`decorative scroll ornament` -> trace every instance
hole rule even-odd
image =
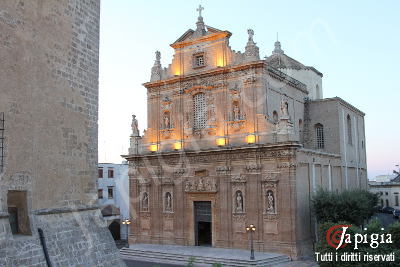
[[[240,175],[233,175],[231,178],[231,183],[246,183],[247,181],[247,180],[246,176]]]

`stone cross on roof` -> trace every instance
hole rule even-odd
[[[201,13],[204,9],[204,6],[203,8],[200,4],[199,7],[195,10],[199,12],[199,17],[203,16],[201,14]]]

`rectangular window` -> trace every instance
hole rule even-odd
[[[2,173],[4,165],[4,129],[4,113],[2,112],[0,112],[0,173]]]
[[[108,178],[114,178],[114,170],[110,168],[108,170]]]
[[[198,130],[199,129],[204,129],[206,126],[206,108],[205,97],[204,93],[199,93],[194,96],[193,102],[194,100],[193,110],[194,108],[194,129]]]
[[[98,199],[103,199],[103,189],[98,189]]]
[[[204,66],[204,55],[199,55],[195,56],[195,66],[198,67]]]
[[[99,168],[98,171],[98,178],[103,178],[103,168]]]
[[[108,187],[108,197],[109,199],[113,199],[113,187]]]
[[[395,206],[399,206],[399,196],[397,195],[395,195]]]

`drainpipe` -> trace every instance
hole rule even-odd
[[[38,228],[38,231],[40,240],[43,250],[46,262],[48,267],[52,267],[52,264],[51,264],[49,256],[45,239],[43,232],[44,231],[40,228]]]

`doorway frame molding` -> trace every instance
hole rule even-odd
[[[189,229],[188,238],[188,245],[195,246],[195,226],[194,201],[211,201],[211,232],[212,241],[210,246],[215,247],[216,242],[217,232],[219,225],[216,214],[217,214],[216,209],[217,200],[216,193],[189,193],[187,198],[186,205],[186,209],[188,212],[189,216],[186,216],[186,229]]]

